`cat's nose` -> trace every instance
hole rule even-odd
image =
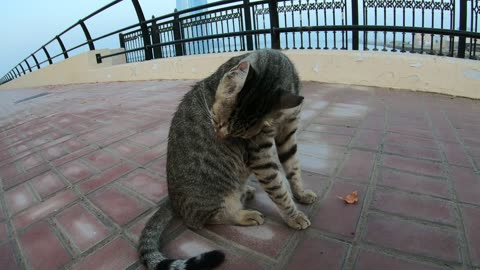
[[[220,129],[216,131],[217,138],[221,139],[225,139],[226,138],[228,134],[222,129]]]

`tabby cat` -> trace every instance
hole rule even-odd
[[[276,162],[276,154],[282,164],[294,198],[301,203],[310,204],[317,198],[315,193],[302,187],[301,172],[297,155],[297,147],[295,138],[303,96],[299,96],[299,79],[294,66],[284,54],[275,50],[259,50],[232,58],[218,68],[214,74],[199,82],[185,95],[172,119],[169,134],[167,160],[167,176],[169,199],[149,220],[141,235],[139,242],[139,252],[141,259],[149,269],[213,269],[224,261],[224,254],[220,251],[211,251],[186,260],[175,260],[166,258],[159,250],[159,239],[175,213],[181,217],[188,228],[196,230],[201,228],[206,224],[227,224],[249,226],[264,224],[264,216],[256,210],[244,208],[244,201],[253,197],[255,189],[247,184],[248,177],[253,173],[278,209],[281,216],[290,227],[299,230],[306,229],[311,223],[304,213],[298,210],[282,177]]]

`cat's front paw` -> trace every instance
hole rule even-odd
[[[297,201],[303,204],[311,204],[316,201],[317,195],[311,190],[307,190],[304,190],[294,196]]]
[[[240,210],[238,217],[237,225],[248,226],[253,226],[260,225],[264,224],[265,220],[264,221],[264,216],[261,212],[254,210]]]
[[[293,217],[289,218],[288,217],[286,221],[288,225],[288,226],[294,229],[298,230],[302,230],[308,228],[311,224],[310,220],[308,218],[303,212],[299,211],[297,211],[295,215]]]

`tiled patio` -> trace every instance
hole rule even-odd
[[[179,222],[171,228],[163,250],[172,257],[187,257],[215,248],[225,250],[228,259],[221,269],[391,269],[480,269],[480,101],[431,94],[305,82],[303,90],[306,100],[302,115],[302,131],[299,136],[301,159],[306,185],[318,193],[319,199],[314,205],[302,208],[312,220],[312,227],[302,232],[291,230],[282,222],[273,205],[259,188],[252,206],[267,214],[266,225],[255,227],[210,226],[201,231],[189,231]],[[0,269],[141,269],[135,248],[140,231],[158,203],[162,203],[166,198],[165,159],[169,122],[176,105],[193,81],[148,81],[51,87],[0,92],[0,265]],[[335,196],[358,191],[360,199],[356,205],[347,205]],[[50,94],[13,105],[15,101],[45,92]]]

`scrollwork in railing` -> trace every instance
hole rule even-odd
[[[234,12],[236,13],[223,14],[218,16],[206,18],[202,18],[203,16],[190,19],[191,20],[187,22],[183,22],[182,25],[184,27],[188,27],[200,25],[213,23],[221,21],[225,21],[240,18],[241,16],[242,15],[238,12]]]

